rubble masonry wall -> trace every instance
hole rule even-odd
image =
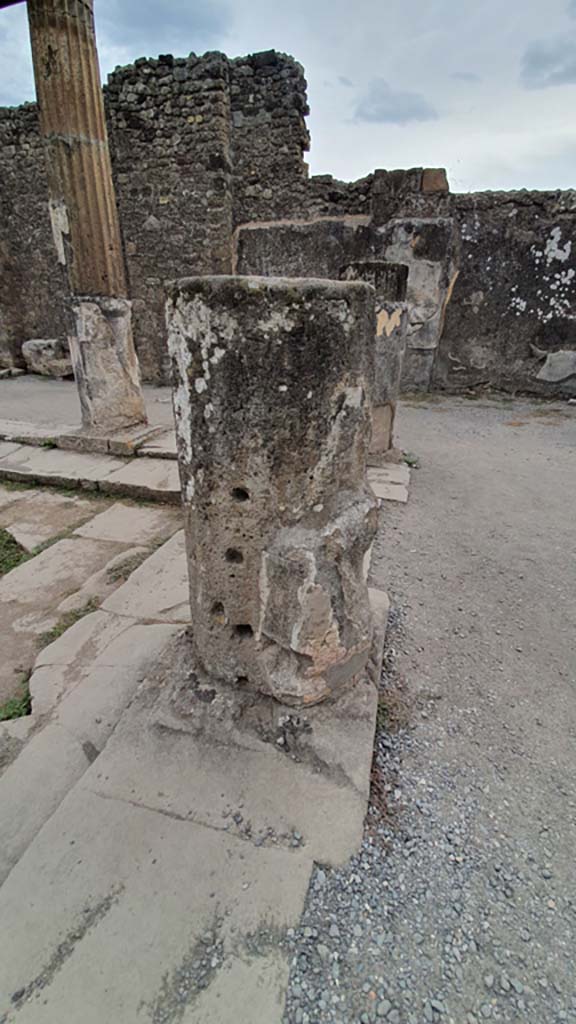
[[[308,145],[306,84],[302,68],[293,58],[272,51],[232,60],[216,52],[201,57],[142,59],[109,75],[105,96],[114,174],[134,312],[135,339],[145,380],[166,383],[169,371],[163,316],[164,281],[185,274],[230,273],[238,269],[237,239],[240,225],[330,221],[329,249],[306,248],[280,272],[297,276],[329,276],[348,261],[382,257],[369,240],[388,232],[392,221],[443,219],[455,222],[462,247],[460,268],[447,309],[442,345],[407,361],[408,386],[461,389],[475,383],[548,394],[575,391],[576,375],[562,383],[536,380],[545,356],[532,354],[531,343],[541,351],[576,350],[576,283],[574,279],[576,200],[573,192],[451,195],[442,188],[441,172],[430,171],[422,187],[414,187],[418,171],[376,172],[355,183],[343,183],[326,176],[308,178],[304,155]],[[48,213],[44,163],[35,105],[0,109],[0,365],[22,365],[21,344],[30,337],[61,338],[69,333],[64,314],[66,287],[54,256]],[[261,274],[267,271],[265,229],[259,235]],[[450,270],[450,254],[446,252],[444,277]],[[407,245],[417,244],[417,229]]]

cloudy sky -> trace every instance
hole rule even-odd
[[[137,57],[169,52],[179,55],[219,48],[232,56],[273,48],[292,54],[305,66],[309,87],[312,173],[331,173],[344,180],[361,177],[376,167],[447,166],[453,190],[576,187],[576,0],[291,0],[282,4],[263,0],[95,0],[96,23],[102,74]],[[15,104],[34,97],[25,8],[23,4],[0,12],[0,104]]]

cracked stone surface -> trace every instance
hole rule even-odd
[[[247,277],[201,277],[175,282],[170,286],[167,313],[170,352],[175,374],[175,413],[185,515],[194,639],[199,659],[209,673],[230,683],[246,678],[252,687],[295,706],[314,703],[340,691],[361,676],[370,651],[372,620],[361,562],[376,530],[376,504],[365,475],[371,411],[370,386],[374,356],[374,290],[365,283]]]
[[[141,1022],[142,1018],[163,1024],[184,1020],[229,1024],[280,1021],[289,968],[289,935],[297,927],[314,861],[344,863],[359,843],[367,799],[376,703],[375,687],[364,679],[339,700],[297,712],[268,697],[217,684],[194,670],[189,637],[175,637],[143,684],[100,754],[100,726],[86,735],[76,729],[69,710],[88,683],[84,681],[61,703],[54,727],[77,737],[75,753],[94,762],[72,767],[81,777],[11,871],[0,891],[0,916],[11,923],[11,955],[0,962],[0,1010],[7,1022],[64,1020]],[[132,659],[143,643],[129,639],[130,629],[116,637],[97,660],[119,659],[119,645]],[[101,692],[104,669],[94,662],[95,696]],[[175,629],[167,626],[138,626],[142,630]]]

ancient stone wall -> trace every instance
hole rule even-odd
[[[454,195],[452,207],[462,241],[460,270],[447,311],[445,325],[434,369],[432,387],[455,391],[483,385],[499,389],[547,395],[576,395],[576,192],[522,192]]]
[[[0,367],[25,366],[21,351],[22,341],[37,337],[65,337],[67,333],[63,308],[64,281],[61,269],[56,261],[48,211],[48,198],[43,151],[39,131],[36,105],[28,104],[18,108],[0,108]]]
[[[484,382],[496,387],[551,393],[552,384],[535,379],[546,357],[532,353],[531,344],[544,351],[574,351],[574,264],[576,209],[573,193],[450,195],[443,170],[377,171],[355,183],[344,183],[327,176],[307,177],[306,84],[301,66],[291,58],[273,51],[232,60],[218,53],[141,60],[113,72],[105,89],[108,129],[134,315],[135,339],[145,380],[166,382],[169,374],[164,317],[164,280],[185,274],[238,272],[338,278],[342,265],[362,259],[384,259],[409,265],[408,301],[411,307],[404,384],[410,388],[442,387],[453,390]],[[0,111],[0,363],[22,365],[21,346],[27,338],[65,338],[65,286],[55,259],[48,215],[44,164],[34,105]],[[576,374],[560,390],[576,390]],[[459,238],[463,248],[457,280]]]
[[[140,60],[111,74],[105,91],[107,115],[114,173],[133,304],[135,336],[144,377],[158,381],[166,380],[168,372],[163,319],[164,280],[183,273],[230,272],[231,266],[232,199],[231,186],[229,61],[221,54],[207,54],[203,58],[166,56],[153,60]]]

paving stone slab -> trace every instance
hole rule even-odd
[[[26,444],[14,445],[0,442],[0,478],[22,482],[45,483],[64,487],[69,486],[101,491],[105,494],[129,496],[171,504],[180,504],[180,486],[177,462],[164,458],[125,459],[104,454],[95,454],[55,449],[46,450]]]
[[[368,667],[369,678],[377,688],[381,680],[384,650],[390,607],[390,601],[387,592],[374,587],[369,587],[369,598],[374,620],[374,629],[371,652]]]
[[[7,699],[19,691],[22,675],[30,669],[38,648],[40,636],[55,626],[59,621],[58,605],[69,595],[78,591],[84,580],[109,562],[111,554],[117,553],[123,546],[82,538],[66,538],[57,542],[39,554],[16,567],[0,579],[0,630],[2,637],[2,657],[0,661],[0,699]]]
[[[225,687],[208,678],[200,691],[195,684],[200,676],[189,640],[183,637],[164,654],[164,669],[137,698],[106,747],[107,768],[99,789],[104,795],[127,800],[134,799],[146,806],[176,814],[215,829],[231,829],[243,834],[231,816],[242,808],[242,821],[250,821],[253,837],[267,840],[269,829],[279,844],[290,844],[292,833],[298,832],[310,857],[325,863],[343,863],[360,843],[368,793],[377,702],[376,689],[364,679],[338,700],[296,712],[275,701],[239,688]]]
[[[6,478],[25,481],[32,480],[64,486],[70,484],[96,487],[99,481],[103,481],[115,472],[122,469],[123,465],[122,461],[111,456],[76,453],[54,449],[46,450],[28,445],[21,445],[14,451],[0,458],[0,473]]]
[[[141,457],[150,456],[175,460],[177,457],[177,450],[175,432],[174,430],[164,432],[153,439],[143,444],[138,450],[136,454]]]
[[[105,483],[107,493],[114,493],[137,496],[146,499],[160,500],[169,503],[180,503],[180,482],[177,463],[166,459],[136,458],[107,476]]]
[[[137,542],[142,545],[166,538],[176,531],[182,524],[182,515],[180,509],[157,507],[152,508],[132,506],[116,503],[74,531],[76,535],[93,539],[114,541],[127,544]]]
[[[57,611],[59,616],[74,611],[81,611],[91,602],[101,603],[116,589],[121,585],[127,577],[150,553],[150,547],[133,547],[124,549],[119,553],[112,557],[100,570],[88,577],[79,589],[65,598],[58,604]]]
[[[368,480],[375,494],[379,499],[406,503],[408,499],[408,491],[410,480],[410,471],[408,466],[404,464],[388,464],[380,467],[369,466],[367,472]]]
[[[50,723],[34,735],[0,780],[0,804],[10,818],[0,844],[0,882],[82,773],[101,751],[144,677],[145,672],[180,630],[178,626],[156,625],[146,626],[138,625],[127,628],[125,643],[114,641],[94,658],[81,665],[55,665],[40,667],[33,673],[30,684],[33,716],[52,713]],[[53,753],[54,744],[58,745],[58,756]]]
[[[69,433],[77,432],[77,427],[61,424],[43,424],[27,421],[1,419],[0,424],[0,438],[16,441],[21,444],[43,445],[48,441],[56,442]]]
[[[112,555],[118,553],[121,547],[108,542],[72,537],[60,540],[31,559],[17,566],[0,580],[0,606],[7,603],[17,603],[23,607],[32,607],[39,609],[49,609],[64,597],[79,588],[87,577],[108,561]]]
[[[90,758],[80,743],[60,725],[50,724],[30,740],[0,778],[0,805],[2,809],[2,840],[0,844],[0,886],[35,835],[59,805],[62,799],[89,766]]]
[[[7,1024],[52,1024],[56,1021],[100,1024],[104,1021],[141,1024],[142,1020],[175,1020],[208,1024],[281,1024],[289,966],[287,954],[279,947],[279,939],[299,921],[312,865],[305,852],[253,847],[252,843],[129,802],[102,797],[91,791],[102,769],[100,757],[85,774],[85,786],[74,788],[36,838],[0,890],[0,916],[10,938],[0,962],[0,1014],[5,1012]],[[208,987],[201,988],[195,963],[205,955],[209,955]]]
[[[13,490],[0,485],[0,509],[3,510],[25,497],[30,497],[41,492],[32,489],[26,490],[18,488]]]
[[[4,459],[11,456],[19,450],[20,446],[18,443],[14,443],[5,441],[0,441],[0,460]]]
[[[91,665],[106,650],[115,639],[136,623],[136,619],[125,616],[116,616],[99,609],[85,616],[73,625],[57,639],[39,652],[33,670],[49,665],[70,666]]]
[[[0,526],[4,526],[19,544],[30,552],[40,545],[49,541],[94,516],[103,506],[85,499],[70,497],[47,491],[41,492],[37,491],[17,496],[18,500],[0,511]]]
[[[128,581],[103,603],[104,610],[145,620],[188,623],[190,619],[188,580],[183,531],[179,531],[160,548],[140,567],[133,572]]]

